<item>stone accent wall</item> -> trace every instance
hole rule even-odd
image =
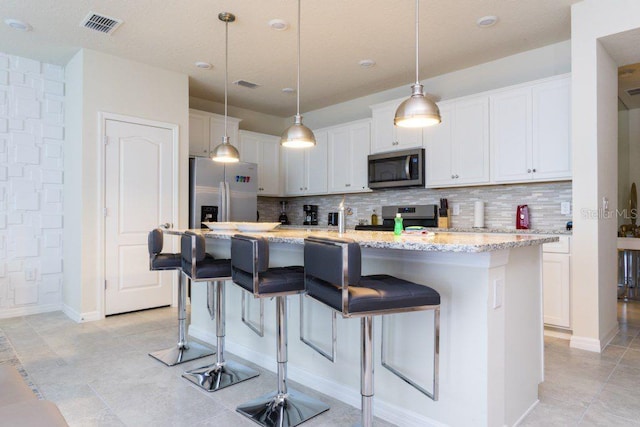
[[[62,67],[43,63],[33,60],[0,53],[0,318],[60,309],[62,285],[63,167],[64,111],[64,71]]]
[[[564,229],[572,215],[561,215],[561,202],[572,202],[572,183],[568,182],[560,182],[486,186],[440,189],[403,189],[381,190],[368,193],[347,194],[345,198],[345,206],[350,207],[356,212],[351,217],[347,217],[347,227],[353,228],[361,218],[369,221],[374,208],[380,217],[382,205],[427,204],[438,204],[441,198],[448,198],[450,208],[454,204],[460,204],[460,214],[452,217],[452,228],[473,228],[474,201],[481,200],[485,202],[485,224],[486,228],[505,229],[515,229],[516,205],[525,204],[529,206],[532,229],[545,230],[555,230]],[[261,221],[277,221],[280,211],[280,200],[288,200],[287,214],[292,225],[303,225],[303,204],[315,204],[319,206],[319,226],[327,226],[328,212],[336,212],[343,195],[327,195],[290,198],[274,198],[258,197],[258,207]]]

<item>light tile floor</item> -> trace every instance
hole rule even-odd
[[[205,393],[180,377],[183,370],[198,367],[211,362],[212,358],[206,358],[169,368],[149,357],[148,351],[168,347],[174,343],[176,332],[175,309],[158,309],[112,317],[98,322],[76,324],[59,312],[9,319],[0,319],[0,326],[12,343],[23,365],[46,398],[57,403],[71,426],[255,426],[235,411],[236,405],[272,390],[275,380],[274,374],[244,361],[261,372],[260,377],[214,393]],[[598,354],[569,348],[568,341],[554,338],[545,338],[545,381],[540,387],[540,403],[521,424],[525,426],[640,426],[640,302],[619,303],[620,332],[602,354]],[[311,427],[352,425],[360,417],[357,409],[301,386],[293,385],[328,403],[332,409],[303,425]],[[376,426],[381,427],[391,424],[376,419]]]
[[[206,393],[181,377],[183,371],[209,364],[214,360],[213,356],[169,367],[148,356],[148,352],[173,346],[177,338],[177,315],[174,309],[165,308],[109,317],[103,321],[76,324],[60,312],[49,313],[10,319],[0,319],[0,326],[14,347],[19,359],[45,398],[56,403],[71,426],[154,426],[257,426],[235,411],[236,406],[273,390],[276,384],[276,375],[228,353],[228,358],[237,360],[260,371],[260,376],[214,393]],[[359,420],[360,410],[295,383],[289,382],[292,387],[326,402],[332,409],[303,424],[310,427],[351,426]],[[376,426],[389,427],[393,425],[377,419]]]

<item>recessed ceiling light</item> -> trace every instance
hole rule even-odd
[[[273,29],[279,31],[283,31],[288,29],[289,28],[289,24],[285,21],[281,19],[273,19],[268,22],[268,25]]]
[[[5,23],[12,28],[17,30],[24,31],[31,31],[33,27],[29,24],[25,22],[19,20],[13,19],[5,19]]]
[[[370,68],[376,65],[376,64],[375,60],[371,59],[363,59],[358,62],[359,66],[363,68]]]
[[[497,16],[488,15],[490,16],[485,16],[478,19],[477,22],[477,26],[481,28],[487,28],[492,26],[496,24],[498,20]]]
[[[212,64],[211,64],[207,62],[199,61],[195,63],[195,66],[199,68],[208,70],[209,69],[213,68]]]
[[[286,87],[282,89],[282,92],[288,94],[294,93],[295,91],[295,89],[290,87]]]

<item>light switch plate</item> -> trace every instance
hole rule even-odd
[[[500,279],[493,280],[493,309],[497,309],[501,307],[503,303],[504,280]]]
[[[561,205],[561,214],[566,215],[570,215],[571,213],[571,203],[569,202],[562,202]]]
[[[460,213],[460,204],[458,203],[454,203],[452,206],[452,215],[459,215]]]

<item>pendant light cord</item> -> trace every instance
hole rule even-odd
[[[300,3],[301,5],[301,0],[298,0],[298,8],[297,43],[297,115],[300,116],[300,34],[301,34],[300,30],[301,14],[300,10],[301,8]]]
[[[416,20],[415,24],[416,28],[416,84],[420,84],[419,81],[419,0],[416,0],[416,11],[415,15]]]
[[[224,116],[225,140],[222,142],[226,143],[228,138],[227,129],[228,104],[228,93],[227,95],[228,89],[228,20],[225,23],[225,118]]]

